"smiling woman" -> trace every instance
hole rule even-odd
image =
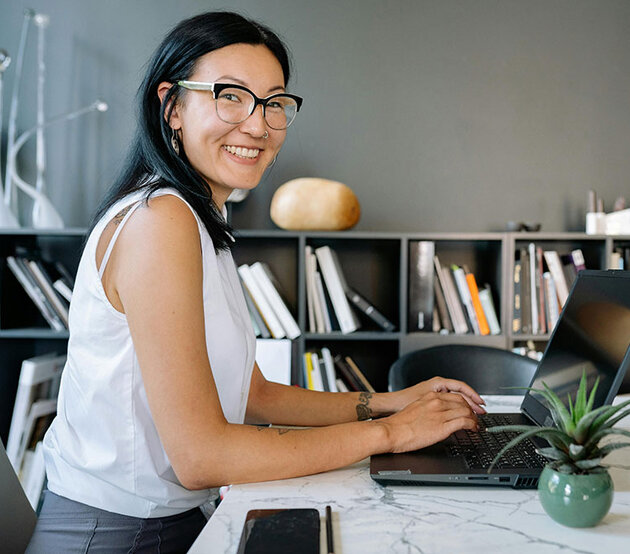
[[[303,100],[287,91],[289,68],[287,50],[272,31],[235,13],[206,13],[181,22],[164,40],[152,58],[139,92],[140,103],[138,129],[127,166],[96,214],[78,269],[70,310],[68,356],[60,387],[58,413],[43,442],[49,486],[28,552],[186,552],[206,522],[199,507],[209,502],[220,485],[302,476],[344,466],[375,453],[416,449],[439,441],[458,429],[477,427],[476,413],[483,413],[481,398],[463,382],[436,378],[395,393],[322,393],[266,382],[256,363],[254,333],[230,249],[233,240],[223,215],[226,198],[236,189],[252,190],[275,158]],[[250,424],[271,423],[313,428],[287,431]]]

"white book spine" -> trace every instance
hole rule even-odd
[[[309,330],[312,333],[317,332],[317,328],[314,303],[316,294],[314,284],[314,279],[313,270],[311,265],[312,247],[308,245],[305,248],[305,254],[304,258],[306,287],[307,307]]]
[[[319,362],[319,356],[314,352],[310,352],[312,367],[312,371],[313,389],[316,391],[324,392],[324,388],[323,381],[321,373],[321,368]]]
[[[315,274],[317,292],[322,312],[322,316],[324,327],[323,333],[324,332],[328,333],[332,331],[332,327],[330,317],[328,313],[328,308],[327,308],[321,275],[317,270]]]
[[[442,277],[444,293],[449,307],[453,311],[452,320],[455,332],[461,334],[467,334],[469,330],[465,320],[462,308],[462,304],[459,300],[451,272],[447,268],[439,266]]]
[[[349,392],[349,389],[341,379],[337,378],[335,381],[336,386],[338,392]]]
[[[30,463],[30,467],[27,476],[23,476],[23,483],[24,491],[33,509],[37,510],[44,484],[46,473],[42,441],[38,441]]]
[[[558,253],[555,251],[545,251],[544,254],[545,259],[555,286],[557,297],[561,306],[564,306],[569,294],[567,283],[564,274],[561,262]]]
[[[37,262],[30,260],[27,263],[37,283],[38,284],[64,324],[67,329],[68,326],[68,308],[63,303],[58,296],[57,293]]]
[[[466,310],[473,329],[474,334],[480,335],[481,333],[475,312],[470,293],[466,279],[464,270],[460,267],[456,267],[453,271],[454,278],[463,304]]]
[[[251,295],[270,332],[274,338],[281,338],[285,337],[285,331],[270,305],[266,299],[259,285],[250,268],[246,263],[238,267],[238,272]]]
[[[490,331],[491,335],[499,335],[501,331],[491,294],[490,289],[484,288],[479,291],[479,297]]]
[[[20,264],[16,258],[9,256],[5,259],[9,267],[17,279],[53,330],[62,331],[66,329],[63,323],[56,313],[52,312],[48,306],[43,292],[32,280],[31,276],[26,274],[27,268]]]
[[[70,303],[72,299],[72,291],[60,278],[53,283],[54,288]]]
[[[321,278],[317,269],[317,262],[315,254],[311,252],[309,256],[308,262],[311,269],[311,283],[315,315],[316,331],[318,333],[325,333],[326,329],[325,318],[324,314],[326,310],[325,303],[323,304],[320,296],[319,285]]]
[[[251,271],[254,276],[267,300],[280,322],[285,331],[286,335],[289,339],[294,339],[300,335],[300,329],[295,320],[270,279],[264,267],[259,261],[250,266]]]
[[[338,389],[336,383],[334,364],[333,357],[328,347],[322,347],[321,352],[324,362],[328,380],[329,385],[331,392],[338,392]]]
[[[549,331],[550,333],[555,326],[559,317],[558,297],[555,282],[550,272],[545,272],[543,275],[543,279],[547,296],[547,301],[546,305],[547,309],[547,316]]]
[[[329,246],[325,246],[315,249],[315,251],[330,298],[341,329],[341,332],[345,334],[355,331],[358,327],[345,294],[341,279],[336,270]]]

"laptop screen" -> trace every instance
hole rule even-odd
[[[534,377],[531,387],[543,389],[543,381],[568,405],[568,394],[574,399],[583,371],[586,371],[589,391],[599,376],[599,384],[594,403],[595,407],[610,403],[619,389],[630,361],[630,271],[581,271],[575,283]],[[528,392],[522,404],[522,410],[540,425],[551,425],[550,415],[540,393]]]

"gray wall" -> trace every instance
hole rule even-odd
[[[30,0],[3,0],[0,18],[0,45],[16,56],[23,9],[28,6],[51,15],[47,47],[48,81],[47,111],[50,116],[87,104],[100,95],[108,101],[111,110],[49,130],[49,194],[69,225],[84,225],[122,163],[134,126],[133,97],[147,59],[168,29],[181,19],[211,8],[233,8],[268,23],[286,40],[292,50],[296,73],[291,89],[307,99],[274,168],[254,193],[234,209],[234,224],[246,228],[274,228],[268,214],[272,193],[284,181],[301,176],[325,177],[347,183],[358,195],[363,211],[358,230],[467,231],[501,230],[507,220],[539,221],[547,231],[582,230],[588,188],[595,188],[610,206],[617,196],[627,194],[630,169],[630,2],[623,0],[464,0],[388,1],[234,0],[229,3],[188,0]],[[25,81],[31,89],[24,92],[19,124],[23,130],[35,124],[35,36],[32,32]],[[5,132],[13,70],[9,68],[5,80],[3,134]],[[21,160],[23,174],[32,176],[29,166],[34,150],[30,144]]]

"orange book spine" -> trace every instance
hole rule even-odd
[[[471,273],[466,273],[466,279],[470,292],[474,309],[479,325],[481,335],[486,335],[490,334],[490,330],[479,298],[478,289],[474,275]]]

